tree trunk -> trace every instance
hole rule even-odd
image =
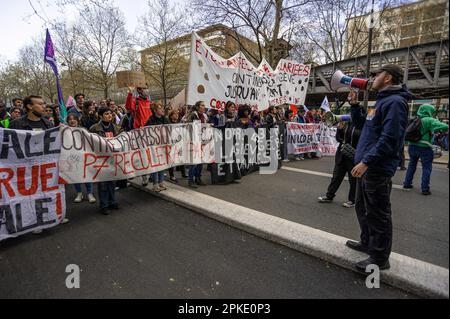
[[[283,11],[282,13],[283,5],[283,0],[275,0],[275,10],[276,8],[275,17],[275,22],[273,34],[272,38],[269,44],[268,61],[272,68],[275,68],[277,63],[278,63],[278,57],[276,57],[276,52],[278,48],[278,36],[279,36],[282,17]]]

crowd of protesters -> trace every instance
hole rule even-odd
[[[216,128],[233,127],[256,129],[262,127],[271,128],[284,122],[313,123],[318,123],[322,121],[322,111],[314,110],[310,111],[306,108],[300,107],[297,113],[283,107],[271,107],[263,112],[254,111],[247,105],[238,106],[230,100],[223,111],[212,109],[207,110],[204,101],[199,101],[193,107],[185,106],[175,109],[170,106],[164,107],[158,103],[152,103],[144,88],[129,88],[128,94],[125,105],[117,105],[114,100],[108,99],[97,101],[86,99],[85,94],[80,93],[75,95],[73,99],[73,105],[68,105],[66,124],[72,127],[81,127],[91,132],[108,138],[116,136],[122,132],[153,125],[188,123],[196,121],[207,123]],[[45,130],[60,125],[60,110],[58,105],[47,104],[41,96],[33,95],[22,99],[18,98],[13,100],[9,111],[4,103],[0,101],[0,125],[4,128],[23,130]],[[97,183],[98,193],[98,201],[94,192],[94,185],[90,183],[73,185],[76,191],[74,203],[81,203],[85,199],[92,204],[99,202],[102,214],[109,214],[111,210],[119,208],[115,198],[115,191],[120,188],[124,188],[130,185],[127,181]],[[164,183],[166,178],[173,183],[179,183],[175,173],[179,171],[182,178],[187,178],[189,187],[194,188],[207,185],[202,179],[203,164],[202,165],[180,166],[146,176],[142,176],[142,185],[146,187],[151,180],[153,184],[153,191],[160,192],[167,189]],[[303,155],[295,158],[303,159]]]
[[[93,100],[87,100],[85,95],[81,93],[75,95],[73,104],[68,110],[66,124],[72,127],[82,127],[93,133],[110,138],[118,135],[122,132],[153,125],[188,123],[196,121],[207,123],[216,128],[233,127],[257,129],[261,127],[270,128],[286,122],[293,122],[303,124],[323,122],[324,113],[322,109],[309,109],[305,106],[301,106],[295,109],[271,106],[266,111],[260,112],[247,105],[237,105],[231,101],[227,102],[223,111],[208,109],[203,101],[199,101],[193,106],[184,106],[174,110],[170,105],[166,107],[158,103],[152,103],[144,88],[130,88],[125,105],[117,105],[114,100],[107,99],[97,102]],[[58,105],[49,105],[39,96],[31,96],[24,99],[14,99],[8,111],[5,103],[0,101],[0,127],[23,130],[44,130],[60,125],[59,109]],[[180,166],[146,176],[142,176],[142,185],[147,186],[149,182],[153,183],[152,191],[159,192],[167,190],[164,183],[166,179],[172,183],[178,183],[176,172],[180,173],[181,178],[188,178],[188,187],[195,188],[207,185],[202,179],[203,164],[187,166]],[[345,175],[349,174],[351,186],[348,201],[343,205],[347,207],[354,207],[356,183],[350,172],[353,167],[353,163],[347,163],[346,157],[342,154],[340,146],[338,151],[334,176],[326,195],[319,198],[320,202],[331,202]],[[123,181],[97,183],[99,204],[102,214],[109,214],[111,210],[118,209],[118,204],[115,199],[115,190],[129,186],[129,181]],[[361,127],[341,124],[338,130],[337,138],[341,144],[350,144],[354,149],[358,143]],[[80,203],[85,199],[92,204],[97,203],[97,199],[94,193],[94,186],[91,182],[82,185],[78,184],[72,186],[76,189],[75,203]],[[307,153],[293,156],[295,160],[318,157],[316,153]],[[405,188],[410,187],[414,168],[410,166],[408,178],[405,182]],[[357,137],[353,138],[356,133]]]

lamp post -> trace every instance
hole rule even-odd
[[[370,76],[371,62],[372,45],[373,37],[373,29],[375,24],[374,21],[374,0],[372,0],[372,6],[370,16],[369,30],[368,37],[368,49],[366,65],[366,76],[368,77]],[[368,106],[369,94],[369,90],[365,90],[364,93],[364,107],[367,111]]]

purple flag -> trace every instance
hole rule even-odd
[[[55,75],[56,79],[59,106],[60,110],[60,122],[64,124],[67,116],[67,110],[65,106],[61,88],[59,74],[56,62],[54,46],[48,28],[46,31],[46,36],[45,53],[44,57],[46,62],[50,65]]]

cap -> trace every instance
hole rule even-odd
[[[380,73],[384,71],[388,73],[394,77],[400,80],[400,81],[403,80],[404,73],[403,69],[399,66],[394,64],[387,64],[378,69],[371,71],[371,75],[379,74]]]

